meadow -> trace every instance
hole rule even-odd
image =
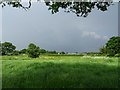
[[[85,56],[73,55],[69,56],[63,55],[65,56],[59,55],[42,55],[38,58],[34,59],[30,58],[25,55],[21,55],[17,56],[2,56],[2,84],[3,88],[117,88],[118,86],[118,58],[116,57],[95,56]]]

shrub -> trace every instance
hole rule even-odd
[[[42,54],[46,53],[46,50],[44,49],[40,49],[40,53]]]
[[[12,55],[19,55],[19,51],[15,50],[16,51],[13,51]]]
[[[115,55],[114,53],[109,53],[105,56],[111,57]]]
[[[107,52],[106,47],[104,46],[99,49],[99,50],[101,54],[106,54]]]
[[[115,54],[115,57],[120,57],[120,54]]]
[[[66,53],[62,51],[61,53],[60,51],[60,54],[64,54]]]
[[[21,51],[20,49],[20,54],[26,54],[27,49],[26,51],[26,49],[22,49]]]

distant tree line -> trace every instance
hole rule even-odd
[[[0,55],[15,55],[26,54],[30,57],[32,58],[36,58],[40,56],[40,54],[63,54],[61,55],[65,54],[69,54],[68,53],[62,52],[52,51],[48,51],[39,47],[39,46],[34,45],[36,44],[30,43],[28,46],[28,48],[20,50],[16,50],[16,46],[14,45],[10,42],[3,42],[5,43],[0,43]],[[114,37],[110,38],[106,44],[106,45],[99,49],[101,51],[98,53],[92,52],[88,53],[88,52],[85,54],[89,55],[93,55],[98,54],[102,55],[113,56],[120,57],[120,37],[118,36],[112,36]],[[78,54],[77,51],[76,54]]]
[[[36,44],[30,43],[28,46],[28,48],[20,50],[16,50],[16,46],[14,45],[10,42],[3,42],[5,43],[0,43],[0,55],[9,55],[7,56],[14,55],[27,54],[28,56],[32,58],[36,58],[40,56],[40,54],[65,54],[65,52],[50,51],[43,49],[38,46],[34,45]]]

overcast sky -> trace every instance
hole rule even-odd
[[[2,42],[6,42],[7,41],[11,42],[19,49],[27,48],[28,44],[32,42],[44,49],[48,50],[52,50],[70,52],[84,52],[99,51],[99,48],[103,46],[107,41],[110,37],[119,35],[118,34],[118,8],[117,3],[116,3],[108,8],[108,11],[104,12],[96,10],[92,11],[87,18],[79,17],[72,13],[65,13],[63,10],[56,14],[51,14],[51,13],[46,6],[42,3],[41,4],[36,2],[35,1],[32,5],[32,9],[31,7],[30,10],[26,11],[22,9],[16,9],[8,6],[3,8],[2,11]]]

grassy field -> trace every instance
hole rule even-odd
[[[3,73],[2,71],[3,78],[2,82],[3,86],[3,88],[114,88],[118,87],[118,58],[99,57],[81,56],[49,56],[45,55],[38,57],[40,58],[33,59],[29,58],[25,55],[21,56],[2,56],[2,67]]]

